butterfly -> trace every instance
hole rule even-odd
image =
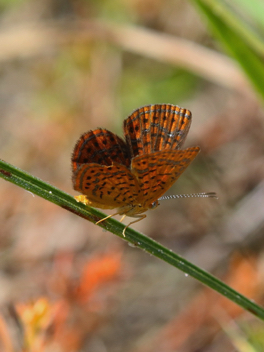
[[[100,128],[84,133],[76,143],[72,156],[73,188],[83,194],[75,197],[76,200],[97,208],[106,209],[112,209],[117,208],[117,212],[102,219],[98,223],[118,214],[123,215],[121,222],[125,216],[137,218],[126,226],[123,231],[124,236],[128,226],[145,218],[147,210],[156,208],[159,204],[158,200],[174,183],[199,153],[201,149],[197,146],[184,149],[180,149],[184,142],[190,127],[192,116],[190,111],[176,105],[166,104],[157,104],[144,106],[134,111],[128,118],[124,120],[123,127],[125,140],[108,130]]]

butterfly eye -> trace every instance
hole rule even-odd
[[[157,201],[154,201],[152,204],[151,202],[150,209],[155,209],[159,204],[159,202]]]

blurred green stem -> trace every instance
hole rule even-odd
[[[262,39],[245,23],[236,15],[232,12],[230,8],[221,1],[217,0],[201,0],[200,2],[204,4],[211,9],[212,13],[219,18],[238,34],[241,38],[245,40],[252,49],[261,56],[264,57],[264,43]]]
[[[230,9],[221,2],[220,1],[204,0],[192,0],[207,21],[212,32],[219,41],[224,45],[227,50],[236,60],[241,66],[244,71],[263,100],[264,100],[264,67],[263,63],[264,51],[264,41],[259,39],[248,27],[246,23],[244,23],[236,18]]]

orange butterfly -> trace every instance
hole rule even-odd
[[[85,204],[104,209],[111,209],[118,208],[117,213],[108,216],[97,223],[118,214],[123,215],[122,220],[127,215],[138,219],[128,224],[123,231],[123,236],[128,226],[147,217],[143,213],[158,206],[158,200],[172,185],[184,171],[199,152],[199,146],[180,150],[189,130],[192,116],[189,110],[170,104],[156,104],[142,107],[134,111],[124,122],[125,141],[112,132],[100,128],[83,134],[77,142],[72,155],[73,181],[73,188],[84,195],[74,197]]]

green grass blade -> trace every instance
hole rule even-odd
[[[264,43],[261,44],[258,40],[258,46],[254,45],[256,41],[248,43],[249,39],[253,37],[249,34],[246,41],[245,38],[246,27],[239,32],[241,26],[234,29],[234,25],[230,25],[230,21],[227,20],[227,16],[220,15],[219,11],[215,11],[215,5],[218,1],[202,0],[193,0],[200,10],[206,17],[210,27],[215,35],[242,67],[245,72],[260,95],[264,100],[264,67],[263,60],[259,53],[264,53],[263,51]],[[225,9],[226,13],[229,10]]]
[[[130,228],[126,229],[126,236],[124,239],[122,232],[125,226],[112,218],[100,223],[101,227],[117,235],[123,239],[177,268],[191,276],[224,296],[264,321],[264,309],[231,288],[219,280],[215,277],[194,265],[150,238]],[[0,176],[4,179],[15,184],[24,189],[54,203],[67,210],[94,223],[106,215],[97,210],[77,202],[72,196],[17,168],[5,162],[0,160]]]
[[[231,4],[231,6],[237,8],[249,19],[252,24],[253,22],[256,27],[256,25],[262,30],[264,30],[264,4],[263,0],[233,0]]]
[[[197,0],[196,2],[201,4],[205,7],[210,10],[211,14],[212,14],[219,19],[228,26],[231,30],[239,35],[240,39],[244,41],[250,47],[259,55],[264,57],[264,43],[262,38],[258,35],[256,31],[246,23],[242,21],[234,11],[220,0]]]

